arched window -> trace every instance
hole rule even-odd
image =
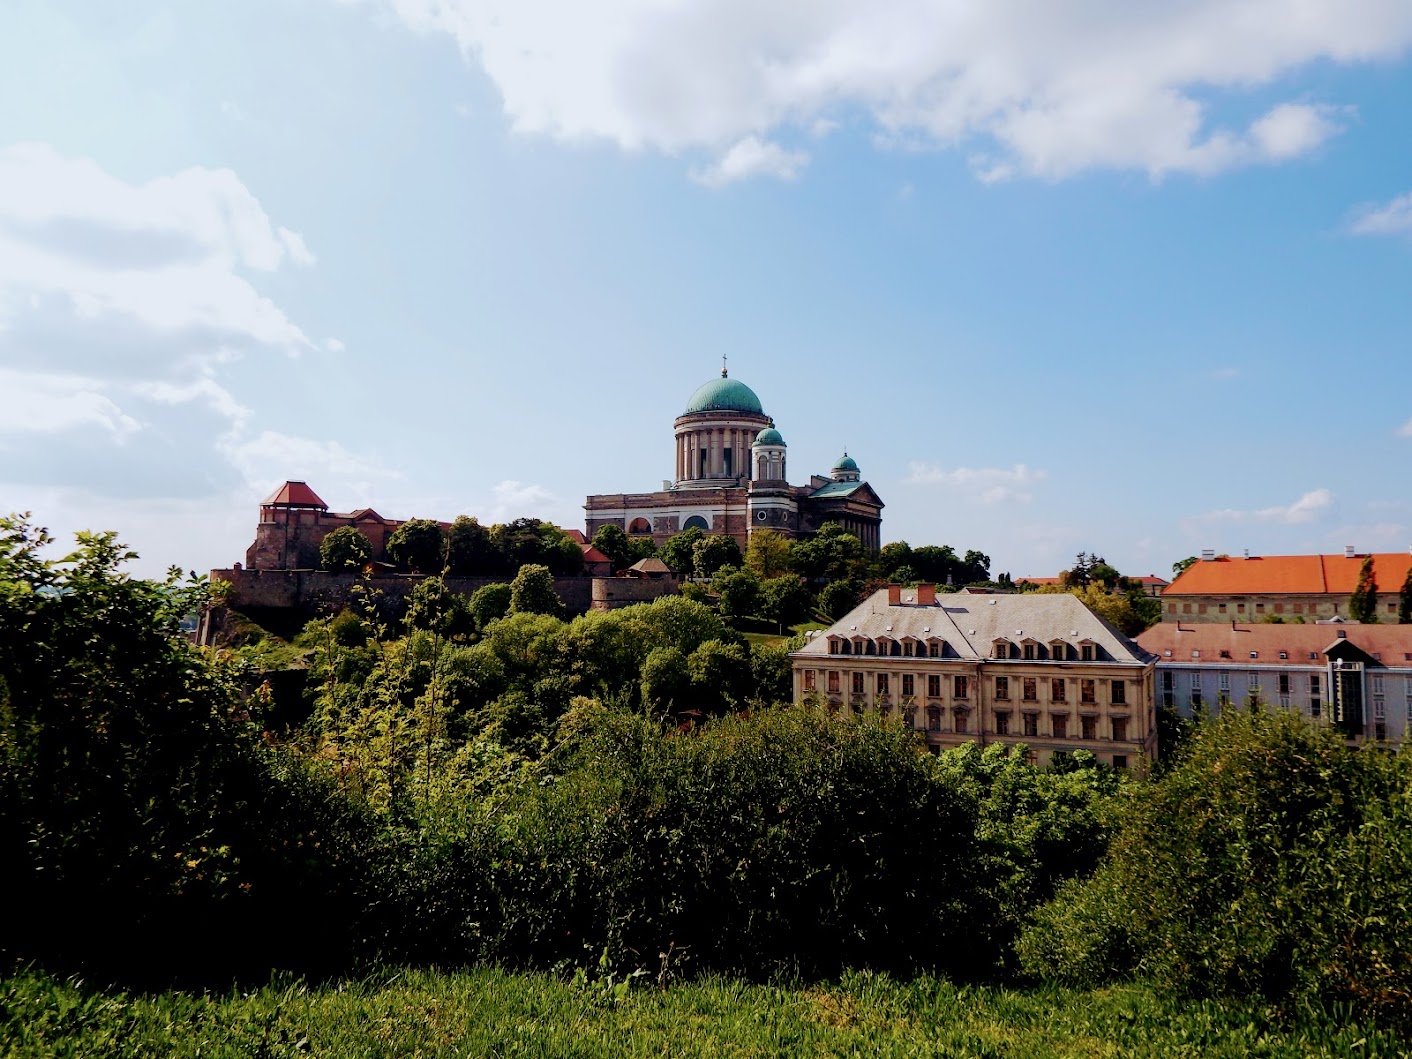
[[[706,520],[700,515],[692,515],[685,520],[682,529],[698,528],[704,530],[709,530],[710,527]]]
[[[647,519],[642,517],[639,517],[632,520],[628,527],[628,533],[633,534],[651,534],[651,525]]]

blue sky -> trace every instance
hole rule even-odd
[[[249,0],[241,4],[10,2],[0,12],[0,509],[27,510],[58,533],[111,527],[142,554],[140,571],[223,566],[244,557],[261,497],[285,478],[305,478],[338,510],[370,505],[389,516],[543,517],[580,526],[585,493],[654,489],[672,470],[672,417],[726,354],[787,437],[792,480],[826,470],[846,445],[886,503],[883,538],[985,550],[998,573],[1049,575],[1090,549],[1131,573],[1160,573],[1202,547],[1267,554],[1412,545],[1412,6],[1380,0],[1190,0],[1184,4],[765,0],[607,0],[594,6],[539,0]]]

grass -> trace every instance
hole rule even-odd
[[[1258,1007],[1208,1002],[1178,1002],[1141,984],[1093,991],[967,987],[927,978],[905,983],[869,974],[852,974],[838,984],[788,988],[715,978],[657,989],[604,979],[596,982],[481,969],[448,974],[417,970],[315,987],[289,982],[223,996],[106,992],[28,971],[0,980],[0,1055],[7,1057],[221,1057],[334,1056],[352,1059],[407,1056],[738,1057],[750,1056],[1148,1057],[1392,1056],[1406,1054],[1404,1044],[1391,1032],[1314,1013],[1284,1025]]]
[[[748,643],[768,646],[775,646],[782,643],[789,638],[800,633],[827,628],[828,625],[812,620],[787,627],[784,634],[779,633],[779,624],[756,618],[745,618],[736,622],[735,627]]]

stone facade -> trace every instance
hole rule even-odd
[[[602,526],[615,525],[633,535],[649,536],[659,545],[672,535],[694,526],[707,532],[731,535],[743,549],[755,529],[769,529],[789,539],[811,535],[827,522],[837,522],[872,550],[879,549],[882,500],[860,477],[856,463],[845,452],[828,477],[813,475],[808,485],[792,486],[787,481],[787,446],[751,389],[725,374],[699,388],[674,424],[674,477],[655,492],[598,494],[586,497],[586,534],[590,537]]]
[[[792,656],[794,701],[860,717],[898,718],[923,734],[931,751],[970,742],[1027,745],[1038,764],[1051,764],[1057,755],[1087,750],[1114,767],[1142,770],[1157,753],[1154,699],[1154,657],[1098,619],[1073,595],[1005,595],[937,594],[934,586],[922,585],[913,590],[893,586],[879,591]]]

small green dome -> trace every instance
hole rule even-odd
[[[709,411],[730,411],[760,415],[764,414],[759,398],[749,387],[737,380],[728,377],[723,374],[720,378],[710,380],[698,388],[690,398],[683,415]]]
[[[774,427],[767,427],[759,432],[755,439],[755,444],[768,445],[785,446],[785,442],[780,433]]]
[[[858,465],[854,459],[845,452],[843,456],[839,459],[832,469],[835,471],[851,471],[855,472],[859,470]]]

